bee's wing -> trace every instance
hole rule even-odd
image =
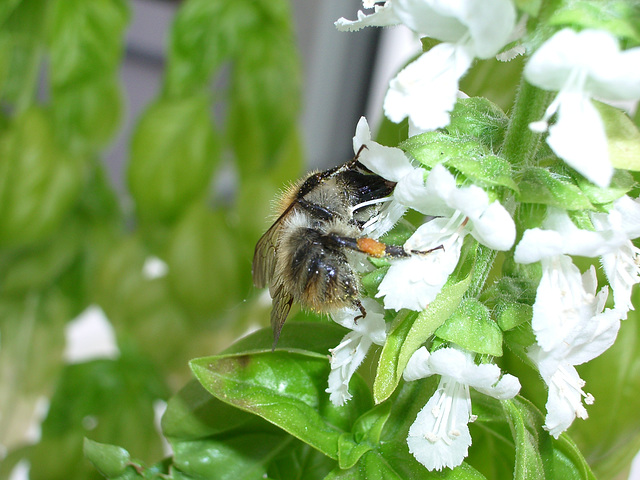
[[[275,349],[277,343],[282,329],[291,308],[293,300],[293,295],[285,289],[284,285],[280,283],[281,284],[276,285],[271,293],[273,302],[271,314],[271,326],[273,331],[274,339],[272,349]]]
[[[258,241],[255,248],[252,266],[252,273],[254,285],[258,288],[263,288],[271,283],[275,269],[277,254],[277,247],[280,232],[284,219],[289,213],[293,209],[294,203],[291,203],[267,231]]]

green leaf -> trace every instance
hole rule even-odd
[[[14,294],[25,293],[29,290],[40,290],[54,283],[77,257],[80,252],[82,236],[83,231],[78,221],[67,222],[66,228],[62,231],[57,232],[54,236],[32,247],[7,251],[3,251],[0,255],[0,269],[5,272],[0,282],[0,288],[3,293]]]
[[[118,360],[97,360],[65,366],[52,399],[47,417],[42,425],[42,439],[33,454],[37,461],[31,461],[30,478],[34,480],[57,478],[69,478],[69,465],[74,465],[74,474],[79,478],[86,478],[92,470],[91,466],[83,460],[83,437],[88,436],[94,441],[122,446],[146,461],[158,459],[162,453],[160,439],[154,428],[154,415],[153,402],[167,396],[167,388],[155,369],[146,359],[132,352],[122,352]],[[119,460],[110,458],[117,466]],[[122,461],[122,451],[117,457]]]
[[[373,387],[374,401],[379,403],[387,399],[394,391],[411,356],[447,319],[457,308],[470,283],[471,274],[464,279],[452,284],[447,283],[427,309],[420,313],[401,311],[392,324],[381,354]]]
[[[485,98],[475,96],[467,98],[458,99],[450,115],[450,123],[444,128],[450,135],[457,136],[470,136],[479,140],[494,151],[497,151],[502,143],[508,122],[508,118],[504,112],[496,105]]]
[[[51,64],[50,68],[52,84],[56,87],[64,85],[70,86],[91,78],[98,79],[116,71],[122,54],[123,33],[129,18],[128,5],[124,0],[54,0],[51,10],[51,22],[49,39]]]
[[[345,406],[339,408],[332,405],[325,391],[330,368],[326,355],[295,349],[282,350],[240,354],[228,354],[191,360],[190,365],[197,379],[211,393],[222,401],[259,416],[276,425],[334,459],[338,459],[338,444],[340,436],[348,429],[360,412],[370,408],[371,404],[366,388],[356,375],[352,380],[351,387],[355,390],[352,401]],[[309,336],[313,337],[313,323],[307,326]]]
[[[219,159],[210,114],[209,100],[205,95],[179,100],[161,99],[147,109],[137,127],[132,140],[131,160],[128,170],[128,183],[136,204],[139,215],[145,220],[166,221],[175,219],[192,201],[202,196],[209,184],[211,175],[216,164]]]
[[[85,457],[94,464],[95,467],[106,477],[116,477],[122,475],[130,464],[130,454],[124,448],[113,445],[104,444],[93,441],[85,437],[83,450]]]
[[[558,174],[550,172],[549,170],[541,167],[531,167],[526,169],[519,184],[521,201],[525,203],[535,203],[549,205],[568,210],[582,210],[584,209],[593,210],[594,208],[588,198],[577,185],[568,178]]]
[[[592,204],[597,205],[607,204],[613,202],[629,192],[634,187],[635,182],[631,173],[623,170],[615,170],[610,185],[605,188],[600,188],[580,175],[573,176],[576,183],[583,193],[588,197]]]
[[[485,188],[500,187],[506,187],[513,191],[517,191],[518,187],[512,176],[511,165],[506,160],[494,155],[486,155],[474,158],[462,157],[452,158],[444,162],[446,166],[456,169],[475,184]]]
[[[177,223],[171,234],[166,258],[169,268],[168,279],[172,290],[185,308],[195,316],[200,317],[225,319],[220,313],[238,299],[238,270],[239,260],[234,253],[237,241],[232,235],[227,226],[227,220],[221,212],[212,212],[203,204],[195,203]]]
[[[243,37],[243,54],[237,57],[231,81],[230,106],[228,121],[228,130],[241,176],[245,177],[270,168],[274,160],[289,148],[287,144],[297,135],[295,124],[299,110],[300,70],[294,44],[288,36],[272,28],[256,27]]]
[[[507,331],[516,327],[525,322],[530,322],[532,315],[532,306],[527,304],[516,302],[503,302],[498,304],[495,313],[496,322],[502,331]]]
[[[640,132],[631,119],[621,110],[612,106],[599,102],[594,101],[594,104],[597,109],[604,124],[608,143],[610,162],[616,168],[636,171],[640,171]]]
[[[261,479],[269,472],[269,478],[323,478],[319,472],[328,472],[335,465],[333,461],[259,417],[221,401],[213,396],[194,380],[170,400],[162,420],[163,433],[169,438],[174,450],[173,470],[181,473],[208,478],[225,479]]]
[[[244,1],[228,2],[217,0],[191,0],[183,2],[175,17],[169,38],[168,56],[164,89],[165,95],[173,97],[184,97],[198,93],[209,84],[214,71],[228,57],[237,50],[245,24],[251,17],[249,3]]]
[[[54,139],[49,119],[41,110],[33,109],[16,119],[9,129],[0,136],[0,223],[0,245],[7,246],[33,244],[43,239],[54,231],[62,222],[79,193],[81,183],[82,167],[78,160],[59,148]]]
[[[0,15],[6,16],[0,30],[0,98],[14,107],[16,113],[20,114],[34,103],[38,85],[43,51],[41,45],[45,28],[47,8],[42,8],[42,3],[37,0],[23,0],[19,2],[11,1],[2,3],[0,10]]]
[[[438,131],[433,131],[414,136],[401,143],[399,147],[419,162],[426,166],[433,167],[438,164],[447,162],[451,160],[460,158],[478,162],[480,158],[490,154],[488,148],[475,139],[468,137],[454,137]]]
[[[445,322],[435,331],[435,335],[442,339],[452,342],[466,349],[477,353],[498,356],[502,356],[502,333],[499,327],[491,318],[488,308],[476,299],[468,298],[462,301],[458,307]]]
[[[121,87],[114,75],[90,81],[77,82],[53,88],[52,112],[58,137],[74,151],[81,153],[86,153],[105,146],[111,139],[119,126],[122,115],[123,103]]]
[[[607,31],[617,37],[627,39],[631,45],[640,44],[640,8],[636,3],[623,0],[616,0],[604,2],[592,2],[584,0],[564,0],[548,20],[550,25],[559,26],[571,25],[579,30],[586,29],[595,29]]]
[[[356,420],[351,434],[344,433],[339,440],[339,447],[338,451],[339,465],[341,469],[347,469],[353,467],[365,453],[377,447],[384,426],[390,414],[391,404],[386,402],[371,409]]]
[[[526,401],[517,398],[509,400],[503,400],[502,404],[508,419],[514,437],[516,454],[515,461],[514,479],[520,480],[533,479],[541,479],[546,477],[545,464],[542,454],[543,449],[550,450],[550,436],[542,429],[543,419],[539,411]]]

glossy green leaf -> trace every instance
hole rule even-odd
[[[7,246],[32,244],[41,240],[58,228],[69,211],[80,191],[82,176],[82,166],[78,160],[59,147],[54,138],[49,117],[41,110],[31,109],[16,119],[9,129],[0,136],[0,220],[0,245]]]
[[[332,460],[257,416],[223,402],[210,394],[197,381],[192,381],[170,400],[162,420],[163,433],[169,438],[174,450],[172,467],[174,472],[199,477],[222,479],[259,479],[268,474],[270,478],[296,478],[321,479],[320,472],[327,473],[336,463]]]
[[[257,415],[274,424],[334,459],[338,459],[338,443],[340,435],[346,431],[361,412],[371,407],[368,390],[355,375],[350,385],[354,392],[352,401],[343,407],[336,407],[332,405],[325,391],[330,368],[326,355],[295,349],[270,351],[267,345],[262,352],[228,354],[191,360],[190,364],[195,376],[206,389],[220,400]],[[306,329],[312,338],[314,324],[309,324]]]
[[[593,102],[597,109],[604,124],[608,142],[610,162],[616,168],[638,171],[640,170],[640,131],[626,113],[612,106],[599,102]]]
[[[447,319],[456,309],[460,303],[464,294],[468,288],[471,276],[467,276],[464,280],[451,284],[446,284],[432,303],[421,313],[401,311],[392,324],[380,357],[373,389],[375,402],[379,403],[387,399],[394,391],[411,356]]]
[[[487,307],[474,298],[463,299],[458,307],[442,325],[435,331],[435,335],[442,339],[452,342],[472,352],[497,356],[502,356],[502,333],[499,326],[493,321]]]
[[[112,445],[99,443],[85,437],[83,450],[85,455],[106,478],[122,476],[129,465],[131,460],[130,455],[124,448]]]
[[[530,167],[525,171],[521,180],[518,186],[520,190],[520,200],[525,203],[536,203],[554,206],[563,209],[571,210],[594,209],[588,198],[571,179],[555,174],[544,168],[540,167]]]
[[[216,144],[210,113],[209,99],[205,96],[198,96],[180,100],[159,100],[146,110],[133,136],[131,150],[131,159],[128,170],[128,183],[139,214],[143,219],[161,221],[173,220],[194,200],[202,196],[209,184],[211,175],[218,160]]]
[[[116,71],[122,54],[123,34],[129,15],[127,3],[123,0],[54,0],[52,4],[49,40],[51,55],[51,80],[54,86],[71,85],[90,78],[100,78]]]
[[[471,97],[458,99],[450,115],[450,122],[445,128],[450,135],[457,136],[470,136],[480,140],[494,151],[497,151],[502,143],[508,122],[508,117],[499,107],[483,97]]]

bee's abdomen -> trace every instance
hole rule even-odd
[[[302,228],[297,230],[295,235],[290,238],[292,251],[290,270],[292,277],[290,282],[294,287],[293,295],[300,303],[316,311],[326,311],[351,305],[357,296],[359,291],[357,279],[341,247],[337,245],[330,234],[325,234],[315,229],[307,228]]]

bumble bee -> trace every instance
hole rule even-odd
[[[313,311],[328,313],[346,307],[359,308],[362,318],[367,314],[359,299],[361,289],[358,276],[349,262],[347,252],[353,251],[376,257],[386,256],[403,257],[410,255],[401,247],[385,244],[363,235],[363,226],[380,212],[380,200],[391,195],[396,184],[375,174],[358,161],[359,153],[354,158],[343,165],[321,172],[312,173],[288,190],[281,199],[278,218],[256,244],[252,269],[254,285],[259,288],[269,286],[272,301],[271,324],[274,336],[274,349],[294,300]]]

